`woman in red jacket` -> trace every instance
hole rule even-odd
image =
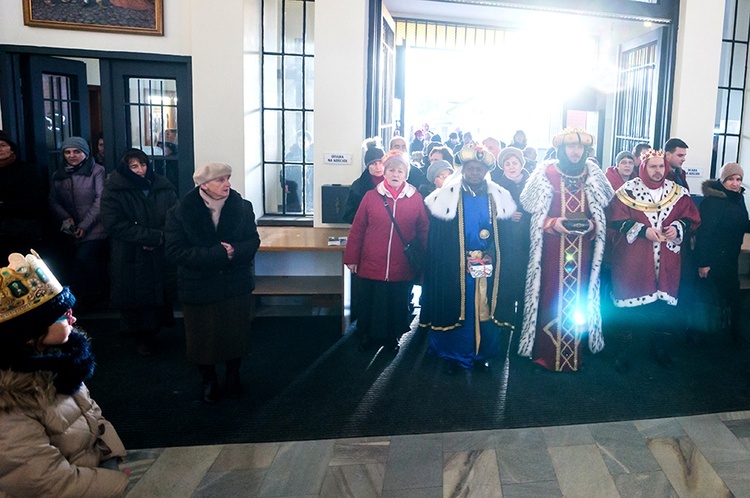
[[[417,276],[410,266],[404,252],[404,246],[391,218],[392,214],[405,240],[409,243],[415,241],[424,250],[428,229],[428,220],[422,198],[415,187],[405,182],[409,172],[409,162],[400,151],[391,151],[384,157],[384,181],[365,194],[353,221],[344,255],[344,264],[363,281],[360,296],[358,328],[361,334],[360,350],[367,350],[376,345],[382,346],[393,351],[398,351],[398,339],[408,328],[408,305],[412,284]]]

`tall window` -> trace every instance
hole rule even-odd
[[[618,73],[618,83],[614,117],[614,139],[611,154],[614,158],[620,151],[631,150],[639,143],[653,143],[656,129],[656,101],[658,97],[659,59],[660,48],[658,32],[654,32],[622,47],[619,54]]]
[[[78,100],[73,98],[73,92],[71,88],[70,77],[43,73],[42,77],[43,99],[46,124],[46,141],[50,165],[53,165],[51,170],[54,171],[58,162],[61,158],[61,152],[59,148],[62,142],[69,137],[75,134],[70,117],[74,114],[70,108],[78,106]]]
[[[127,100],[125,104],[127,111],[127,118],[130,129],[130,146],[142,150],[151,158],[156,172],[166,176],[176,185],[178,180],[177,164],[179,139],[177,125],[177,87],[176,80],[165,79],[128,78],[127,83],[128,87]]]
[[[313,213],[313,150],[314,134],[313,109],[314,45],[314,0],[262,0],[262,80],[264,199],[266,214],[310,217]]]
[[[711,177],[715,177],[717,169],[726,162],[735,162],[739,160],[740,137],[742,125],[747,66],[750,19],[750,0],[726,0],[725,21],[723,33],[721,61],[714,133],[713,153],[711,168]]]

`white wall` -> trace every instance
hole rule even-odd
[[[194,148],[196,165],[211,161],[225,162],[233,166],[232,186],[243,195],[246,190],[244,170],[244,114],[242,105],[244,94],[244,53],[244,0],[221,0],[221,8],[217,8],[217,1],[190,0],[191,11],[189,28],[193,75]]]
[[[367,1],[361,0],[325,0],[315,3],[315,95],[314,100],[315,138],[315,226],[321,226],[320,189],[323,184],[351,184],[362,172],[362,154],[361,145],[364,139],[366,96]],[[323,154],[334,152],[353,154],[353,165],[323,165]]]
[[[688,178],[691,192],[699,193],[701,182],[710,175],[714,121],[715,117],[718,88],[723,22],[724,2],[715,0],[681,0],[674,91],[670,136],[682,138],[689,146],[685,167],[701,168],[704,175],[700,178]],[[662,144],[656,144],[661,148]]]

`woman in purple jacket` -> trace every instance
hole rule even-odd
[[[406,183],[410,166],[408,161],[400,151],[390,151],[384,158],[384,181],[365,194],[354,218],[344,255],[344,264],[362,280],[359,305],[358,330],[361,334],[360,350],[367,350],[376,345],[397,352],[399,337],[408,330],[408,307],[411,287],[417,277],[404,254],[404,246],[391,218],[392,214],[407,244],[415,241],[423,250],[426,244],[428,228],[428,219],[422,198],[413,185]]]
[[[104,187],[105,173],[103,166],[97,164],[91,155],[88,143],[82,137],[70,137],[61,144],[62,161],[52,177],[52,182],[49,194],[49,206],[53,217],[66,237],[71,249],[67,274],[73,288],[79,297],[79,310],[92,307],[103,289],[108,288],[108,283],[101,281],[106,275],[107,253],[106,236],[100,215],[100,198]]]

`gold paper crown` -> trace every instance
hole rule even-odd
[[[495,159],[493,154],[481,147],[471,144],[467,144],[461,148],[457,155],[461,165],[468,163],[466,162],[476,161],[481,163],[488,167],[491,171],[495,166]]]
[[[25,257],[17,252],[8,256],[9,266],[0,268],[0,323],[7,321],[27,312],[49,301],[62,292],[62,286],[33,249],[30,254]]]
[[[595,140],[593,136],[584,130],[579,128],[566,128],[559,134],[554,137],[552,143],[553,147],[558,148],[563,145],[581,144],[587,147],[592,147]]]
[[[663,151],[659,150],[651,149],[646,153],[642,163],[644,163],[648,161],[648,159],[655,157],[664,157],[664,155]]]

